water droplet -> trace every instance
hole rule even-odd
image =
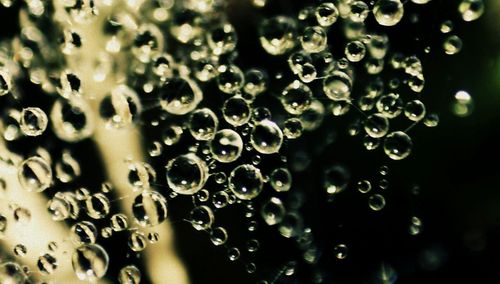
[[[106,274],[109,262],[109,257],[106,251],[101,246],[94,244],[84,244],[75,249],[72,255],[72,266],[74,271],[79,279],[83,281],[95,281],[102,278]]]
[[[41,109],[37,107],[29,107],[23,109],[20,116],[20,128],[25,135],[30,136],[39,136],[44,132],[47,127],[48,123],[48,119],[46,113]]]
[[[228,181],[229,183],[229,187],[234,194],[240,199],[245,200],[249,200],[257,197],[262,190],[263,184],[263,178],[260,170],[252,165],[247,164],[243,164],[235,168],[231,173]]]
[[[164,196],[159,193],[155,191],[144,191],[136,197],[132,206],[133,213],[136,221],[139,225],[146,227],[153,226],[157,225],[161,223],[166,219],[167,215],[167,201]]]

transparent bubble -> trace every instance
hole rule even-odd
[[[123,128],[132,125],[139,115],[142,107],[137,94],[133,89],[125,85],[119,85],[113,89],[110,94],[104,97],[100,103],[99,112],[101,117],[105,122],[106,127],[111,128]]]
[[[430,113],[426,115],[423,121],[425,126],[430,127],[434,127],[438,126],[439,122],[439,117],[438,115],[433,113]]]
[[[280,150],[283,140],[283,134],[281,130],[277,125],[277,124],[270,120],[265,119],[254,125],[251,134],[251,138],[250,140],[251,144],[255,150],[263,154],[269,154],[276,153]]]
[[[128,219],[126,215],[121,213],[116,213],[118,214],[114,214],[110,219],[111,227],[113,230],[113,231],[118,232],[126,230],[128,227]]]
[[[245,83],[243,89],[246,93],[255,96],[259,95],[267,89],[267,85],[268,77],[265,71],[258,69],[252,68],[245,72]]]
[[[198,191],[195,196],[195,199],[200,202],[206,202],[210,197],[210,192],[208,190],[204,189]]]
[[[109,257],[107,253],[104,248],[99,245],[93,244],[84,244],[75,249],[72,255],[72,266],[75,273],[78,278],[83,281],[96,281],[102,278],[106,274],[109,262]]]
[[[294,139],[298,138],[302,135],[303,127],[301,120],[298,118],[289,118],[291,119],[287,119],[284,123],[283,130],[284,135],[289,139]]]
[[[20,265],[14,262],[5,262],[1,264],[0,265],[0,279],[1,283],[9,284],[26,283],[27,278],[28,278],[24,271],[23,270]]]
[[[318,100],[313,100],[310,105],[308,109],[304,111],[300,117],[301,122],[304,130],[311,131],[316,129],[322,124],[325,112],[325,108],[323,104]]]
[[[0,96],[3,96],[9,93],[11,89],[12,83],[12,79],[10,73],[8,73],[8,71],[2,68],[0,68]]]
[[[344,244],[339,244],[335,246],[333,250],[336,258],[341,260],[346,258],[347,256],[348,251],[348,247]]]
[[[377,102],[376,103],[376,107],[379,112],[384,116],[388,118],[394,118],[401,114],[401,113],[403,109],[403,104],[402,100],[399,95],[394,93],[390,93],[379,98]]]
[[[211,29],[207,36],[207,40],[208,44],[212,50],[215,55],[219,55],[233,51],[235,49],[237,41],[237,34],[233,26],[229,23],[225,23]]]
[[[101,229],[101,236],[104,238],[110,238],[113,234],[113,229],[110,227],[105,227]]]
[[[15,245],[13,250],[15,255],[21,257],[25,256],[27,252],[27,249],[25,245],[21,244],[16,244],[18,245]],[[0,277],[0,280],[2,280],[2,277]]]
[[[445,34],[451,32],[453,29],[453,22],[449,20],[447,20],[443,22],[440,27],[440,31]]]
[[[56,270],[58,266],[57,259],[53,256],[50,254],[44,254],[38,258],[37,265],[38,268],[42,274],[52,274]]]
[[[228,257],[230,261],[235,261],[240,258],[240,252],[238,248],[234,247],[230,248],[229,248],[227,252],[228,253]]]
[[[156,56],[163,51],[164,41],[164,37],[160,29],[156,25],[150,24],[142,24],[138,29],[133,40],[131,51],[136,58],[143,63],[149,63]]]
[[[167,169],[167,182],[170,188],[176,193],[186,195],[191,195],[202,189],[208,177],[208,168],[205,162],[194,154],[190,153],[189,154],[181,155],[169,161],[166,167]]]
[[[384,137],[387,133],[389,129],[389,121],[386,117],[382,115],[377,113],[378,114],[373,114],[368,117],[365,121],[364,124],[364,128],[367,134],[371,137],[375,138],[379,138]]]
[[[409,228],[409,233],[414,236],[420,234],[422,230],[423,224],[420,218],[419,218],[415,216],[411,217],[411,222]]]
[[[317,21],[320,25],[326,27],[330,26],[336,22],[338,18],[340,13],[336,6],[332,3],[328,2],[319,5],[316,9],[315,13]]]
[[[203,206],[198,206],[192,209],[190,213],[190,219],[189,219],[194,229],[199,230],[208,230],[212,225],[214,221],[214,215],[212,210],[208,206],[202,205]]]
[[[66,195],[61,192],[57,192],[54,196],[54,197],[50,199],[47,205],[47,209],[49,213],[54,221],[61,221],[66,219],[71,216],[69,215],[71,214],[70,210],[70,202],[67,200]]]
[[[52,174],[52,170],[48,162],[44,159],[38,156],[33,156],[25,160],[19,165],[18,172],[18,178],[21,185],[24,189],[28,191],[41,192],[45,190],[51,186],[53,178]]]
[[[134,191],[145,190],[149,189],[155,183],[156,177],[156,173],[154,169],[148,163],[140,162],[129,163],[128,168],[129,172],[128,173],[128,181],[130,185]]]
[[[280,99],[284,108],[287,112],[291,114],[298,115],[304,112],[309,106],[311,102],[312,98],[312,92],[310,88],[306,85],[297,80],[295,80],[283,90]]]
[[[357,23],[364,22],[367,17],[369,14],[370,10],[368,6],[365,2],[361,1],[355,1],[350,4],[350,8],[349,19],[353,22]]]
[[[275,197],[271,197],[270,199],[263,203],[260,213],[265,222],[270,226],[275,225],[280,223],[286,213],[285,208],[280,198]]]
[[[97,229],[94,224],[88,221],[82,221],[75,224],[71,227],[71,239],[74,244],[79,245],[87,244],[91,244],[95,243],[98,235],[98,233]]]
[[[214,137],[216,130],[218,126],[219,122],[217,117],[213,111],[207,108],[202,108],[195,111],[191,113],[188,125],[191,135],[197,140],[205,141],[210,140]]]
[[[133,231],[130,235],[128,241],[128,245],[131,250],[135,252],[139,252],[144,250],[146,248],[147,244],[147,239],[143,233],[138,231]]]
[[[279,224],[278,229],[279,233],[283,236],[287,238],[291,238],[296,236],[302,231],[303,227],[303,220],[301,216],[295,213],[287,213]]]
[[[155,191],[142,191],[134,200],[132,207],[133,212],[136,222],[140,225],[145,227],[157,225],[161,223],[166,219],[167,215],[167,201],[164,196],[159,193]]]
[[[269,109],[265,107],[257,107],[253,109],[252,114],[252,118],[251,116],[252,121],[257,122],[265,120],[270,120],[271,118],[271,113]]]
[[[459,11],[464,21],[468,22],[476,20],[480,17],[481,17],[484,12],[484,5],[483,0],[462,0],[458,7],[458,11]]]
[[[299,78],[302,82],[309,83],[313,81],[317,78],[317,70],[315,66],[313,64],[309,63],[305,63],[303,66],[302,65],[298,74]]]
[[[57,91],[62,97],[67,99],[77,97],[81,95],[81,81],[79,77],[75,74],[68,70],[64,70],[66,71],[61,72],[59,79],[59,83],[57,87]]]
[[[411,152],[413,145],[411,138],[405,133],[401,131],[396,131],[387,135],[384,142],[384,150],[386,154],[390,158],[394,160],[401,160],[409,156]]]
[[[52,108],[50,115],[50,119],[54,133],[61,139],[68,142],[76,142],[84,139],[90,136],[93,132],[95,125],[91,109],[87,102],[83,99],[78,97],[73,97],[67,100],[61,99],[56,100]]]
[[[159,240],[159,234],[156,232],[150,232],[147,237],[149,241],[149,242],[153,244],[158,242]]]
[[[270,179],[270,183],[274,190],[278,192],[284,192],[289,191],[292,185],[292,176],[290,172],[287,168],[275,168],[271,173],[269,179]]]
[[[79,162],[74,158],[70,151],[64,150],[62,154],[61,159],[57,161],[55,166],[56,176],[58,180],[64,183],[68,183],[72,181],[81,174],[81,170]]]
[[[193,9],[185,9],[173,14],[173,18],[170,24],[170,33],[180,42],[185,44],[200,36],[202,32],[201,24],[203,21],[201,14],[200,14]],[[187,1],[188,3],[193,1]],[[198,5],[195,6],[199,7]]]
[[[141,273],[139,269],[135,266],[133,265],[129,265],[120,269],[119,275],[118,276],[118,280],[120,284],[139,284],[141,280]]]
[[[346,45],[345,52],[344,50],[347,59],[351,62],[357,62],[362,61],[366,54],[366,48],[364,44],[360,41],[351,41]]]
[[[240,68],[235,65],[222,65],[217,68],[218,73],[217,78],[218,89],[225,93],[230,94],[234,93],[238,91],[243,87],[244,83],[244,75]]]
[[[260,170],[252,165],[247,164],[243,164],[235,168],[231,173],[229,177],[229,187],[234,194],[240,199],[245,200],[250,200],[258,196],[262,190],[263,184],[263,178]]]
[[[214,159],[220,162],[224,163],[228,163],[236,161],[241,155],[243,148],[243,142],[240,136],[236,131],[228,129],[224,129],[217,132],[214,137],[210,142],[210,151]]]
[[[160,106],[166,111],[175,115],[182,115],[194,110],[203,97],[203,94],[196,82],[186,78],[177,77],[173,77],[160,86],[159,93],[160,91]]]
[[[306,64],[310,64],[312,63],[312,59],[310,54],[302,50],[290,54],[287,61],[291,71],[295,74],[299,74],[303,72],[304,67]]]
[[[47,116],[43,110],[37,107],[29,107],[23,109],[20,116],[20,120],[19,124],[22,131],[24,135],[29,136],[38,136],[42,134],[46,129],[48,124],[48,120]]]
[[[461,39],[457,36],[455,35],[451,35],[444,40],[443,46],[445,53],[449,55],[453,55],[458,53],[461,51],[462,47],[463,44]]]
[[[212,243],[216,246],[219,246],[225,244],[228,238],[228,235],[226,230],[222,227],[216,227],[212,229],[210,233],[210,239]]]
[[[90,196],[90,197],[85,200],[85,206],[87,213],[88,216],[94,219],[101,219],[107,216],[109,213],[111,209],[111,205],[109,199],[102,193],[97,193]]]
[[[419,121],[423,119],[425,117],[426,113],[426,109],[424,104],[419,100],[414,100],[407,103],[404,110],[404,113],[407,118],[413,121]]]
[[[334,71],[333,73],[323,80],[323,90],[326,96],[332,100],[349,100],[350,95],[352,90],[352,78],[343,71]]]
[[[380,25],[385,26],[393,26],[399,23],[402,18],[404,14],[404,9],[403,5],[400,0],[378,0],[375,4],[373,11],[376,20]]]
[[[13,214],[14,216],[14,220],[19,223],[25,225],[29,223],[31,221],[31,217],[32,215],[30,210],[26,208],[22,207],[18,207],[14,210]]]
[[[385,207],[386,201],[385,203],[385,199],[382,195],[378,194],[374,194],[369,197],[368,202],[370,208],[375,211],[379,211],[383,209]]]
[[[454,100],[452,104],[452,110],[454,114],[460,117],[465,117],[469,116],[472,112],[474,108],[474,102],[472,97],[468,92],[461,90],[456,93],[454,97]]]
[[[362,180],[357,183],[357,187],[358,191],[362,193],[366,193],[370,191],[372,187],[370,181],[366,180]]]
[[[344,166],[340,165],[333,165],[325,170],[323,174],[323,185],[325,189],[328,194],[336,194],[341,192],[345,190],[349,184],[350,178],[350,174],[348,170]]]
[[[303,50],[310,53],[315,53],[323,51],[327,45],[327,35],[325,31],[322,27],[318,26],[313,26],[311,27],[306,27],[302,33],[300,40]]]
[[[175,144],[181,139],[183,133],[183,129],[179,125],[174,124],[166,126],[162,132],[162,140],[165,145],[170,146],[174,145]]]
[[[224,191],[219,191],[215,193],[214,193],[212,197],[212,201],[213,205],[217,208],[222,208],[226,206],[228,204],[229,200],[229,194]]]
[[[259,39],[261,44],[265,51],[272,55],[280,55],[285,53],[289,51],[295,47],[297,34],[296,29],[296,24],[295,20],[289,17],[283,16],[277,16],[272,18],[264,20],[261,24],[259,28]]]
[[[251,106],[247,102],[247,101],[237,95],[226,100],[224,103],[222,110],[224,118],[227,122],[233,126],[240,126],[246,124],[250,119],[251,110]]]

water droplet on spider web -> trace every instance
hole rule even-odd
[[[190,221],[194,229],[199,230],[208,230],[212,225],[214,221],[214,215],[212,210],[209,206],[201,205],[203,206],[198,206],[192,209],[190,213],[189,221]]]
[[[219,246],[225,244],[228,238],[228,234],[225,228],[221,227],[214,227],[210,232],[210,239],[212,243],[216,246]]]
[[[255,124],[252,130],[250,142],[254,149],[259,152],[263,154],[269,154],[276,153],[280,150],[283,140],[283,135],[282,131],[276,123],[268,119],[264,119]]]
[[[219,123],[219,121],[217,117],[213,111],[207,108],[201,108],[203,109],[198,109],[192,112],[190,116],[188,124],[190,133],[196,140],[205,141],[213,139]]]
[[[265,51],[272,55],[280,55],[285,53],[289,51],[295,47],[296,43],[297,32],[296,21],[290,17],[282,16],[278,16],[264,20],[260,25],[259,30],[259,38],[261,45]]]
[[[157,225],[161,223],[166,219],[167,215],[167,201],[165,197],[159,193],[155,191],[144,191],[138,195],[137,195],[132,206],[132,210],[136,221],[140,226],[146,227],[153,226]]]
[[[128,241],[128,245],[131,250],[135,252],[139,252],[144,250],[146,248],[147,244],[147,238],[142,232],[135,230],[130,233]]]
[[[210,151],[214,159],[222,163],[228,163],[236,161],[241,155],[243,148],[243,141],[240,135],[236,131],[229,129],[225,129],[218,131],[210,142]]]
[[[58,263],[56,258],[50,254],[44,254],[38,258],[37,265],[38,268],[42,274],[51,274],[55,272],[58,266]]]
[[[204,161],[194,154],[190,153],[189,154],[181,155],[169,161],[166,167],[167,171],[167,182],[170,188],[176,193],[186,195],[191,195],[201,190],[208,178],[208,167]]]
[[[26,255],[27,251],[27,249],[25,245],[21,244],[17,244],[16,246],[15,244],[13,251],[16,256],[20,257],[24,257]],[[2,279],[1,276],[0,279]]]
[[[388,157],[394,160],[400,160],[404,159],[410,155],[413,145],[411,138],[404,132],[400,131],[392,132],[385,137],[384,144],[384,151]]]
[[[378,211],[382,210],[385,206],[386,203],[385,199],[382,195],[378,194],[374,194],[369,197],[368,202],[369,207],[374,211]]]
[[[141,280],[141,273],[139,269],[136,266],[132,265],[128,265],[122,268],[121,268],[118,276],[118,280],[120,284],[139,284]]]
[[[28,277],[21,267],[18,263],[12,262],[9,262],[11,261],[0,264],[0,280],[4,283],[25,283]]]
[[[53,178],[52,174],[52,170],[49,164],[46,160],[41,157],[37,156],[33,156],[25,160],[19,165],[18,172],[18,178],[20,183],[22,187],[28,191],[41,192],[51,186]]]
[[[102,278],[106,273],[108,268],[109,262],[109,258],[108,254],[105,249],[101,246],[96,244],[83,244],[75,249],[72,255],[72,266],[75,273],[78,278],[83,281],[96,281]]]
[[[77,245],[90,244],[91,244],[95,243],[98,235],[98,233],[97,229],[94,224],[88,221],[82,221],[77,223],[72,226],[70,231],[71,231],[70,237],[73,243]]]
[[[272,197],[267,201],[263,203],[260,213],[265,222],[270,226],[278,224],[282,221],[286,212],[283,203],[280,199],[276,197]]]
[[[29,107],[23,109],[20,116],[20,128],[26,136],[38,136],[43,134],[47,127],[48,123],[48,118],[45,112],[41,109],[37,107]]]
[[[99,111],[101,118],[104,120],[106,127],[119,129],[129,126],[136,120],[141,112],[142,107],[137,94],[133,89],[125,85],[118,85],[112,90],[110,94],[104,97],[100,102]]]
[[[393,26],[399,23],[403,17],[404,13],[404,6],[400,0],[378,0],[375,4],[373,9],[373,13],[377,22],[383,26]]]
[[[258,196],[262,190],[263,186],[263,177],[259,169],[251,165],[247,164],[243,164],[235,168],[231,173],[228,181],[230,190],[234,193],[234,195],[240,199],[245,200],[249,200],[254,198]]]

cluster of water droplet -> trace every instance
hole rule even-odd
[[[3,102],[0,129],[4,140],[11,143],[53,135],[63,142],[65,149],[54,154],[41,147],[16,164],[19,183],[30,194],[45,192],[61,185],[71,186],[82,174],[80,164],[69,147],[92,136],[100,119],[107,129],[125,129],[139,126],[156,134],[148,151],[152,163],[126,160],[128,168],[128,182],[133,199],[130,216],[112,209],[112,185],[105,183],[97,190],[75,187],[50,194],[47,209],[53,221],[70,221],[71,260],[75,274],[81,280],[94,281],[106,275],[109,259],[106,248],[98,244],[98,238],[110,238],[117,232],[127,232],[129,249],[139,253],[161,236],[153,232],[146,235],[142,229],[159,225],[166,220],[170,201],[188,196],[194,204],[185,217],[195,230],[206,232],[214,246],[224,246],[230,261],[242,260],[248,273],[255,273],[258,267],[254,257],[260,246],[255,233],[261,223],[275,228],[283,237],[295,240],[303,253],[303,260],[311,265],[317,262],[318,255],[311,229],[305,223],[299,202],[285,202],[285,196],[294,189],[293,177],[285,149],[290,142],[319,128],[324,120],[345,116],[353,119],[346,132],[352,136],[359,136],[365,149],[370,151],[380,148],[390,160],[402,160],[410,156],[415,143],[409,134],[410,129],[421,122],[428,127],[436,126],[439,120],[436,114],[429,112],[423,101],[425,81],[422,60],[415,54],[403,54],[390,48],[391,39],[368,23],[372,17],[379,26],[392,27],[405,20],[405,5],[426,4],[431,0],[377,0],[372,2],[343,0],[305,7],[296,15],[277,15],[266,18],[257,26],[258,39],[263,50],[287,64],[288,69],[272,75],[262,68],[244,69],[238,65],[238,33],[225,14],[223,1],[129,1],[120,5],[111,1],[63,1],[62,11],[48,2],[30,0],[20,11],[21,33],[14,39],[0,43],[0,98]],[[61,23],[61,18],[83,25],[96,21],[101,8],[109,14],[101,24],[106,50],[94,57],[92,82],[82,81],[79,71],[69,69],[65,61],[81,56],[81,47],[92,42],[76,29]],[[230,240],[230,227],[218,223],[218,216],[224,207],[239,205],[243,208],[248,237],[243,246]],[[330,198],[350,187],[350,172],[341,165],[326,166],[323,175],[323,189]],[[0,283],[20,283],[29,276],[19,264],[11,261],[0,264]],[[363,178],[354,185],[360,193],[371,193],[366,202],[373,211],[381,211],[387,204],[382,192],[372,193],[372,181]],[[447,36],[441,44],[446,54],[457,54],[462,48],[462,40],[453,33],[453,22],[444,20],[439,31]],[[462,0],[457,8],[464,21],[474,21],[485,11],[481,0]],[[89,97],[82,86],[111,79],[116,78],[114,87],[102,98]],[[38,107],[25,100],[21,83],[28,81],[48,100]],[[471,111],[471,96],[461,90],[455,96],[454,113],[466,117]],[[38,258],[37,265],[40,273],[51,274],[58,270],[58,261],[50,251]],[[140,283],[141,273],[136,266],[131,265],[121,268],[118,278],[120,283]],[[16,221],[28,223],[32,215],[27,208],[11,206]],[[348,249],[344,243],[332,245],[330,253],[340,260],[347,257]],[[422,220],[412,216],[408,232],[414,236],[421,232]],[[278,275],[294,275],[295,260],[283,266]],[[387,169],[383,167],[377,189],[387,189]],[[18,257],[24,256],[29,249],[20,243],[13,250]],[[6,219],[0,214],[0,235],[5,231]],[[256,9],[264,8],[267,1],[252,1]],[[49,23],[53,23],[53,30],[47,34],[41,29]],[[109,222],[106,226],[94,225],[97,220]],[[162,164],[165,169],[155,169],[152,162]],[[157,185],[164,179],[167,189]],[[11,1],[0,1],[9,8]]]

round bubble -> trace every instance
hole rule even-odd
[[[208,177],[208,168],[205,162],[194,154],[190,153],[189,154],[181,155],[169,161],[166,167],[167,169],[167,182],[170,188],[176,193],[186,195],[191,195],[202,189]]]
[[[229,129],[224,129],[217,132],[214,137],[210,142],[210,151],[215,159],[220,162],[225,163],[229,163],[237,160],[241,155],[243,148],[243,142],[240,136],[236,131]]]
[[[229,177],[229,187],[236,197],[243,200],[250,200],[258,196],[262,190],[263,186],[263,178],[260,170],[252,165],[247,164],[243,164],[235,168],[231,173]]]

